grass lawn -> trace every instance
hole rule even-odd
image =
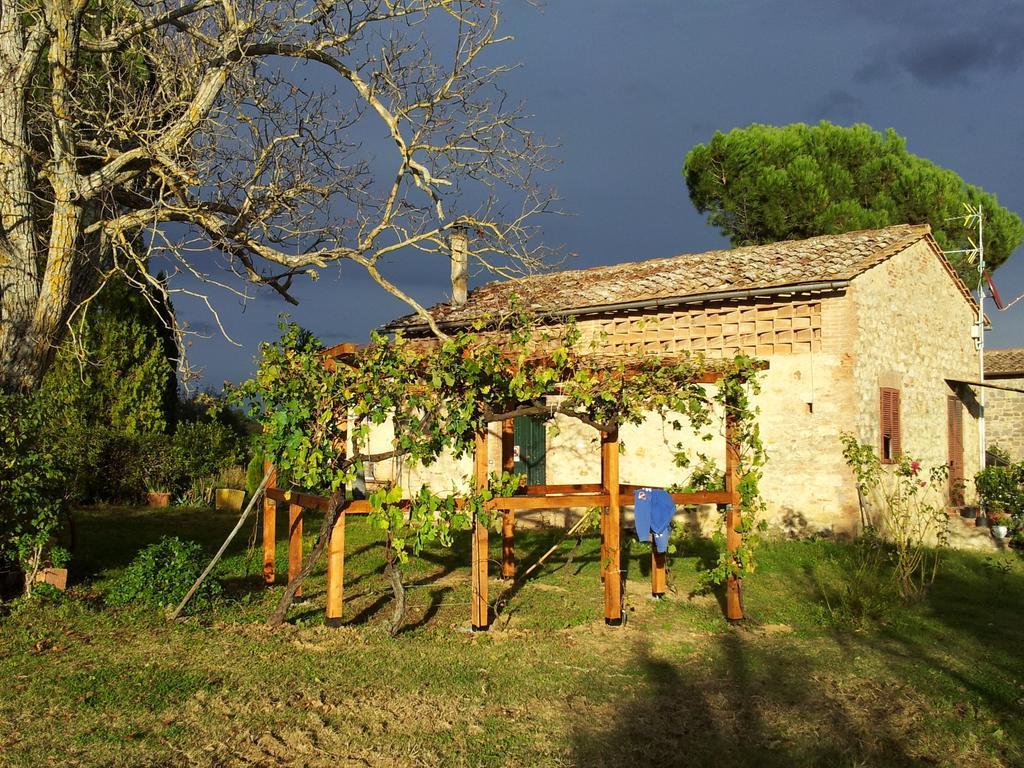
[[[852,549],[829,541],[775,543],[764,548],[761,568],[744,585],[749,627],[729,628],[715,596],[688,599],[701,549],[674,558],[669,581],[675,594],[657,604],[649,599],[647,547],[631,545],[626,584],[627,624],[609,629],[603,624],[597,538],[569,542],[505,602],[490,633],[469,635],[468,535],[455,552],[431,552],[408,567],[410,614],[404,632],[391,639],[383,628],[391,609],[377,534],[358,518],[348,522],[345,627],[323,627],[324,575],[319,570],[285,628],[271,632],[262,625],[281,592],[259,586],[260,555],[241,535],[219,570],[226,594],[215,607],[174,625],[152,612],[106,607],[102,596],[139,548],[167,533],[198,540],[212,553],[235,521],[232,515],[192,510],[108,509],[81,511],[74,587],[69,596],[52,603],[15,605],[0,620],[0,765],[23,766],[883,766],[891,765],[1024,766],[1024,564],[1009,555],[1002,570],[978,553],[951,553],[928,601],[865,627],[836,621],[821,596],[843,589]],[[527,564],[562,536],[559,532],[521,532],[517,542],[521,562]],[[278,575],[286,570],[285,542],[278,550]],[[306,524],[308,546],[319,521],[311,515]],[[499,557],[500,536],[492,536],[492,557]],[[494,598],[504,589],[496,578],[489,587]]]

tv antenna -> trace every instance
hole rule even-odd
[[[963,254],[970,265],[977,264],[977,317],[971,331],[978,353],[979,387],[978,401],[979,405],[978,423],[979,443],[979,469],[984,469],[986,464],[985,407],[985,388],[984,344],[985,322],[984,305],[986,277],[984,247],[984,217],[983,208],[980,203],[976,206],[964,201],[964,214],[952,219],[962,221],[965,228],[970,229],[977,227],[977,240],[968,235],[969,248],[945,251],[946,254]]]

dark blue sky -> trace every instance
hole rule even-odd
[[[681,174],[685,152],[714,133],[756,122],[774,124],[828,120],[843,125],[862,121],[879,130],[891,127],[907,138],[910,151],[951,169],[995,195],[1010,209],[1024,214],[1024,98],[1024,3],[981,0],[969,3],[922,0],[820,0],[813,2],[754,0],[554,0],[541,7],[517,0],[504,6],[504,31],[516,37],[499,51],[503,62],[522,65],[503,80],[511,97],[525,100],[534,130],[560,145],[546,183],[557,189],[565,215],[543,219],[543,242],[577,255],[567,264],[576,268],[721,248],[726,242],[691,206]],[[370,329],[408,311],[351,265],[344,265],[295,290],[301,306],[291,308],[268,290],[244,305],[228,295],[216,297],[226,329],[242,346],[233,346],[210,328],[211,339],[195,339],[190,349],[192,363],[205,368],[204,385],[216,387],[225,379],[237,381],[251,374],[258,342],[276,337],[277,313],[286,311],[329,343],[365,340]],[[390,274],[421,302],[431,304],[447,298],[447,262],[416,262],[393,264]],[[1024,346],[1024,300],[1008,312],[990,311],[989,347]],[[994,275],[1004,300],[1024,293],[1024,247]],[[200,329],[211,326],[210,314],[195,302],[176,295],[178,314]]]

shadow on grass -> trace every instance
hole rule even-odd
[[[588,712],[571,712],[573,764],[583,766],[783,766],[1024,765],[1024,726],[1020,714],[1024,699],[1024,625],[1018,613],[1024,602],[1024,566],[1018,561],[1002,570],[972,554],[951,552],[926,601],[912,606],[896,604],[883,621],[857,625],[833,619],[820,602],[824,593],[834,596],[857,577],[848,547],[826,543],[798,543],[777,546],[766,558],[772,586],[759,600],[781,598],[782,604],[757,606],[770,621],[792,621],[811,635],[809,640],[787,635],[777,637],[740,630],[711,635],[696,654],[678,657],[661,643],[635,645],[626,684],[599,692]],[[816,572],[814,561],[826,564]]]
[[[915,765],[902,742],[901,724],[887,722],[884,715],[885,701],[877,701],[877,711],[859,711],[852,715],[831,689],[806,674],[815,665],[792,652],[760,648],[736,631],[716,637],[710,664],[683,666],[666,657],[658,657],[644,645],[636,647],[631,667],[640,671],[641,683],[610,694],[607,700],[623,702],[577,723],[573,734],[573,764],[583,766],[796,766]]]
[[[691,533],[685,533],[673,542],[676,548],[674,558],[686,559],[691,558],[695,560],[694,567],[697,572],[704,572],[713,570],[718,565],[719,551],[718,546],[711,538]],[[689,597],[706,592],[714,596],[719,605],[722,616],[726,616],[726,592],[723,584],[707,587],[706,590],[695,590],[690,593]]]
[[[105,571],[119,569],[128,565],[141,549],[165,536],[173,536],[198,542],[212,554],[220,545],[237,522],[238,514],[233,512],[217,512],[211,509],[183,508],[154,509],[142,508],[101,508],[76,509],[77,547],[71,567],[71,577],[75,583],[94,579]],[[245,526],[226,551],[225,557],[236,556],[247,551],[250,528],[259,517],[251,515]],[[278,521],[279,530],[287,530],[287,514],[279,514]]]
[[[803,578],[790,581],[802,602],[820,604],[827,636],[848,658],[867,657],[878,659],[893,679],[904,680],[928,700],[946,702],[947,708],[936,716],[949,730],[978,729],[996,735],[986,747],[999,757],[991,764],[1024,765],[1024,721],[1018,716],[1024,706],[1024,622],[1020,617],[1020,606],[1024,604],[1024,566],[1017,555],[1003,556],[1004,569],[997,568],[995,558],[984,560],[970,552],[946,551],[939,574],[924,598],[914,604],[901,601],[892,581],[891,567],[858,569],[863,554],[849,546],[823,545],[825,565],[802,562]]]
[[[972,721],[1006,737],[996,740],[993,747],[1005,765],[1024,765],[1024,722],[1019,714],[1024,710],[1024,626],[1019,609],[1024,603],[1024,577],[1019,562],[1015,573],[992,572],[976,564],[973,568],[956,553],[951,553],[950,561],[921,605],[906,609],[906,616],[885,626],[879,633],[854,633],[847,643],[857,649],[869,648],[886,660],[892,673],[903,677],[928,696],[950,701],[958,719]]]
[[[557,528],[539,528],[530,530],[527,536],[519,535],[516,540],[516,575],[513,579],[503,582],[503,586],[492,603],[492,621],[500,621],[507,624],[515,612],[514,602],[516,598],[526,586],[543,577],[548,577],[558,573],[573,563],[578,563],[577,574],[590,562],[595,562],[600,558],[591,554],[579,554],[583,541],[592,537],[585,535],[571,539],[566,538],[565,531]],[[543,555],[556,545],[558,549],[539,567],[532,571],[525,578],[521,575],[534,566]],[[574,545],[570,551],[562,552],[562,545],[569,541],[573,541]],[[500,560],[490,563],[500,573],[501,565]],[[524,540],[528,542],[529,551],[524,554]]]

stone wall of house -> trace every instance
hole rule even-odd
[[[380,482],[399,482],[407,496],[414,494],[425,484],[438,493],[462,492],[473,487],[473,455],[468,455],[457,458],[446,452],[430,465],[394,460],[387,460],[375,463],[368,473],[368,480]],[[391,420],[371,430],[369,453],[381,453],[391,450],[394,434]],[[489,472],[501,471],[501,423],[490,424],[488,440],[488,458]]]
[[[986,442],[989,447],[998,446],[1008,451],[1014,461],[1024,460],[1024,393],[1019,393],[987,388],[985,409],[986,425]],[[1024,374],[1020,376],[992,378],[991,383],[1024,390]]]
[[[754,300],[647,313],[635,312],[613,318],[585,319],[578,324],[585,336],[603,340],[603,349],[616,354],[681,354],[690,349],[712,358],[746,354],[767,360],[770,368],[759,376],[761,392],[753,399],[759,410],[760,432],[769,457],[761,482],[767,519],[772,526],[794,533],[848,533],[856,528],[859,515],[851,473],[843,461],[837,434],[848,424],[855,401],[849,345],[855,323],[850,302],[836,293],[811,298]],[[711,457],[721,469],[725,463],[724,427],[719,413],[706,436],[693,433],[678,416],[652,417],[640,426],[624,426],[619,434],[624,449],[619,463],[623,483],[657,485],[686,484],[700,453]],[[547,477],[550,483],[599,482],[599,437],[593,429],[559,417],[548,447]],[[704,510],[692,520],[706,530],[718,524],[718,517]],[[691,468],[676,467],[673,455],[682,448],[691,456]],[[670,424],[678,418],[685,429],[676,432]]]
[[[768,455],[760,485],[767,506],[766,519],[773,526],[792,533],[848,533],[854,529],[859,515],[850,471],[844,464],[837,436],[850,412],[853,391],[848,357],[824,351],[800,354],[777,354],[767,358],[770,368],[759,376],[761,392],[753,400],[759,411],[760,432]],[[626,425],[619,431],[623,449],[619,463],[622,483],[658,486],[687,483],[699,454],[710,456],[724,470],[725,461],[724,425],[719,413],[705,434],[695,434],[681,417],[671,414],[664,419],[653,415],[640,426]],[[594,482],[600,481],[599,438],[596,431],[567,418],[558,418],[555,436],[549,438],[547,473],[549,483]],[[828,346],[831,331],[828,322],[839,299],[831,298],[821,303],[824,318],[822,344]],[[697,520],[705,530],[718,524],[718,518],[703,509]],[[673,456],[680,448],[690,453],[691,467],[676,467]],[[671,423],[679,419],[685,429],[676,432]]]
[[[854,424],[858,439],[880,450],[880,387],[890,387],[900,390],[903,452],[922,461],[926,467],[948,463],[947,397],[957,395],[964,404],[963,417],[964,474],[968,504],[975,498],[972,479],[979,469],[978,432],[976,395],[969,387],[948,384],[947,380],[977,380],[977,354],[971,332],[975,312],[927,241],[923,240],[856,278],[847,293],[855,309],[856,325],[851,328],[856,396]]]

